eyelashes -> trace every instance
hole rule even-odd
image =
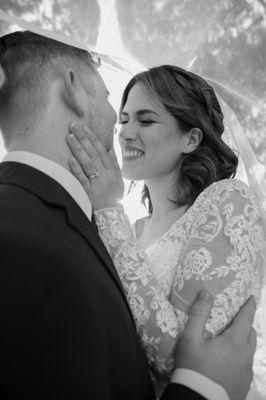
[[[150,125],[156,122],[152,121],[153,120],[145,120],[143,121],[139,121],[140,124],[145,125]]]
[[[150,120],[142,120],[137,122],[141,125],[145,125],[144,126],[150,125],[157,122]],[[122,125],[126,125],[129,121],[120,121],[119,124]]]

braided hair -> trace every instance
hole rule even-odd
[[[217,97],[212,87],[200,76],[176,66],[164,65],[150,69],[134,76],[125,88],[121,101],[120,114],[126,102],[129,92],[134,85],[138,83],[144,86],[151,96],[158,100],[177,121],[181,130],[184,134],[194,128],[199,128],[203,134],[201,142],[195,150],[190,153],[182,154],[177,161],[176,166],[177,179],[174,189],[174,201],[177,206],[191,205],[202,191],[212,183],[219,180],[234,177],[237,169],[238,159],[236,155],[221,138],[224,131],[223,116]],[[152,215],[152,204],[147,186],[144,185],[142,196],[142,203],[148,205],[148,211]]]

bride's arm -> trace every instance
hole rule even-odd
[[[168,300],[160,286],[152,271],[152,267],[146,255],[139,246],[128,218],[124,211],[123,207],[113,207],[105,209],[94,211],[95,221],[98,227],[98,232],[112,259],[122,283],[124,289],[135,320],[137,329],[148,358],[149,363],[155,375],[161,377],[165,375],[170,377],[174,367],[174,352],[176,343],[178,336],[183,330],[188,316],[182,311],[173,307]]]
[[[119,274],[135,319],[137,328],[149,359],[151,367],[161,375],[169,374],[173,367],[173,355],[178,336],[182,331],[187,319],[186,313],[193,301],[196,294],[201,288],[205,288],[213,293],[216,297],[211,317],[206,328],[211,333],[215,333],[222,329],[233,317],[250,293],[259,291],[259,272],[262,266],[262,249],[264,243],[262,223],[256,202],[245,185],[240,182],[229,180],[217,182],[202,192],[193,205],[193,212],[187,222],[186,230],[187,242],[176,269],[176,276],[170,301],[168,300],[152,272],[152,268],[145,254],[139,247],[128,219],[121,207],[105,208],[114,204],[121,193],[121,173],[115,157],[110,157],[97,137],[92,132],[90,141],[82,133],[78,135],[80,142],[72,141],[71,149],[79,162],[70,163],[71,170],[84,187],[96,211],[95,216],[99,229],[99,233],[111,256]],[[99,177],[89,180],[91,172],[96,170]]]
[[[71,130],[75,135],[71,134],[67,140],[75,158],[70,160],[70,169],[74,175],[81,183],[88,195],[95,213],[95,220],[98,226],[99,233],[112,258],[122,283],[135,320],[137,329],[147,354],[150,365],[156,376],[170,376],[174,366],[173,356],[178,335],[183,330],[187,317],[185,313],[173,307],[168,300],[152,272],[152,268],[147,257],[137,244],[131,225],[122,207],[117,207],[117,200],[123,196],[123,183],[120,169],[113,150],[107,152],[97,136],[86,127],[82,130],[73,129],[73,124]]]

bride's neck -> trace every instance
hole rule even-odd
[[[172,184],[170,179],[163,179],[161,180],[157,179],[155,180],[145,180],[145,184],[148,188],[153,209],[152,215],[150,219],[154,222],[159,221],[164,216],[168,213],[178,208],[178,206],[168,199],[173,198],[171,192]]]

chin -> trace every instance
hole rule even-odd
[[[134,174],[134,171],[130,171],[129,169],[122,166],[121,171],[123,178],[128,180],[135,181],[140,181],[145,179],[146,178],[136,171]]]

